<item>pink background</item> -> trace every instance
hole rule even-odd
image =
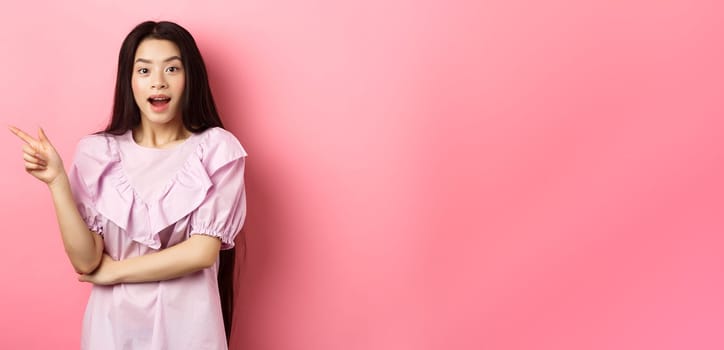
[[[724,118],[724,7],[721,1],[535,1],[271,1],[135,1],[17,2],[0,10],[1,122],[32,130],[41,124],[69,164],[78,138],[103,127],[109,116],[118,48],[127,31],[144,19],[176,20],[193,32],[205,57],[222,117],[251,154],[247,168],[249,211],[232,349],[724,349]],[[47,188],[23,173],[19,139],[0,131],[2,243],[0,247],[0,349],[73,349],[79,346],[80,321],[90,286],[78,283],[63,252]]]

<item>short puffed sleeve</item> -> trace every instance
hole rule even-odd
[[[103,156],[96,154],[100,149],[92,144],[99,142],[96,140],[91,140],[88,137],[83,139],[79,142],[73,162],[68,176],[73,198],[79,213],[82,219],[90,230],[99,234],[103,234],[102,216],[98,212],[96,208],[97,196],[92,184],[98,181],[98,179],[84,179],[84,173],[87,176],[95,172],[102,173],[94,168],[103,168],[99,161]]]
[[[243,225],[246,214],[246,197],[244,176],[246,153],[239,145],[234,150],[235,155],[228,158],[222,162],[217,161],[223,157],[218,153],[223,153],[222,147],[214,147],[214,150],[209,150],[209,156],[216,159],[207,159],[206,165],[213,169],[210,175],[212,185],[203,201],[190,215],[189,220],[190,234],[201,234],[219,238],[222,242],[221,250],[234,248],[234,240]],[[233,140],[236,145],[238,145],[238,141]]]

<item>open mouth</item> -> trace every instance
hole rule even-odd
[[[148,98],[148,100],[153,106],[158,107],[164,106],[170,102],[171,98],[166,96],[153,96]]]

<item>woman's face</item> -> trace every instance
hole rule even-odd
[[[162,124],[181,120],[181,112],[182,98],[185,86],[185,74],[179,49],[176,44],[168,40],[146,39],[141,42],[136,51],[134,59],[134,66],[132,76],[132,88],[135,101],[139,108],[142,118],[151,123]]]

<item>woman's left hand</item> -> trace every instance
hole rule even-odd
[[[118,262],[114,260],[108,255],[104,253],[101,262],[99,266],[93,273],[89,274],[83,274],[79,275],[78,280],[82,282],[87,282],[92,283],[98,285],[110,285],[117,284],[117,274],[116,274]]]

